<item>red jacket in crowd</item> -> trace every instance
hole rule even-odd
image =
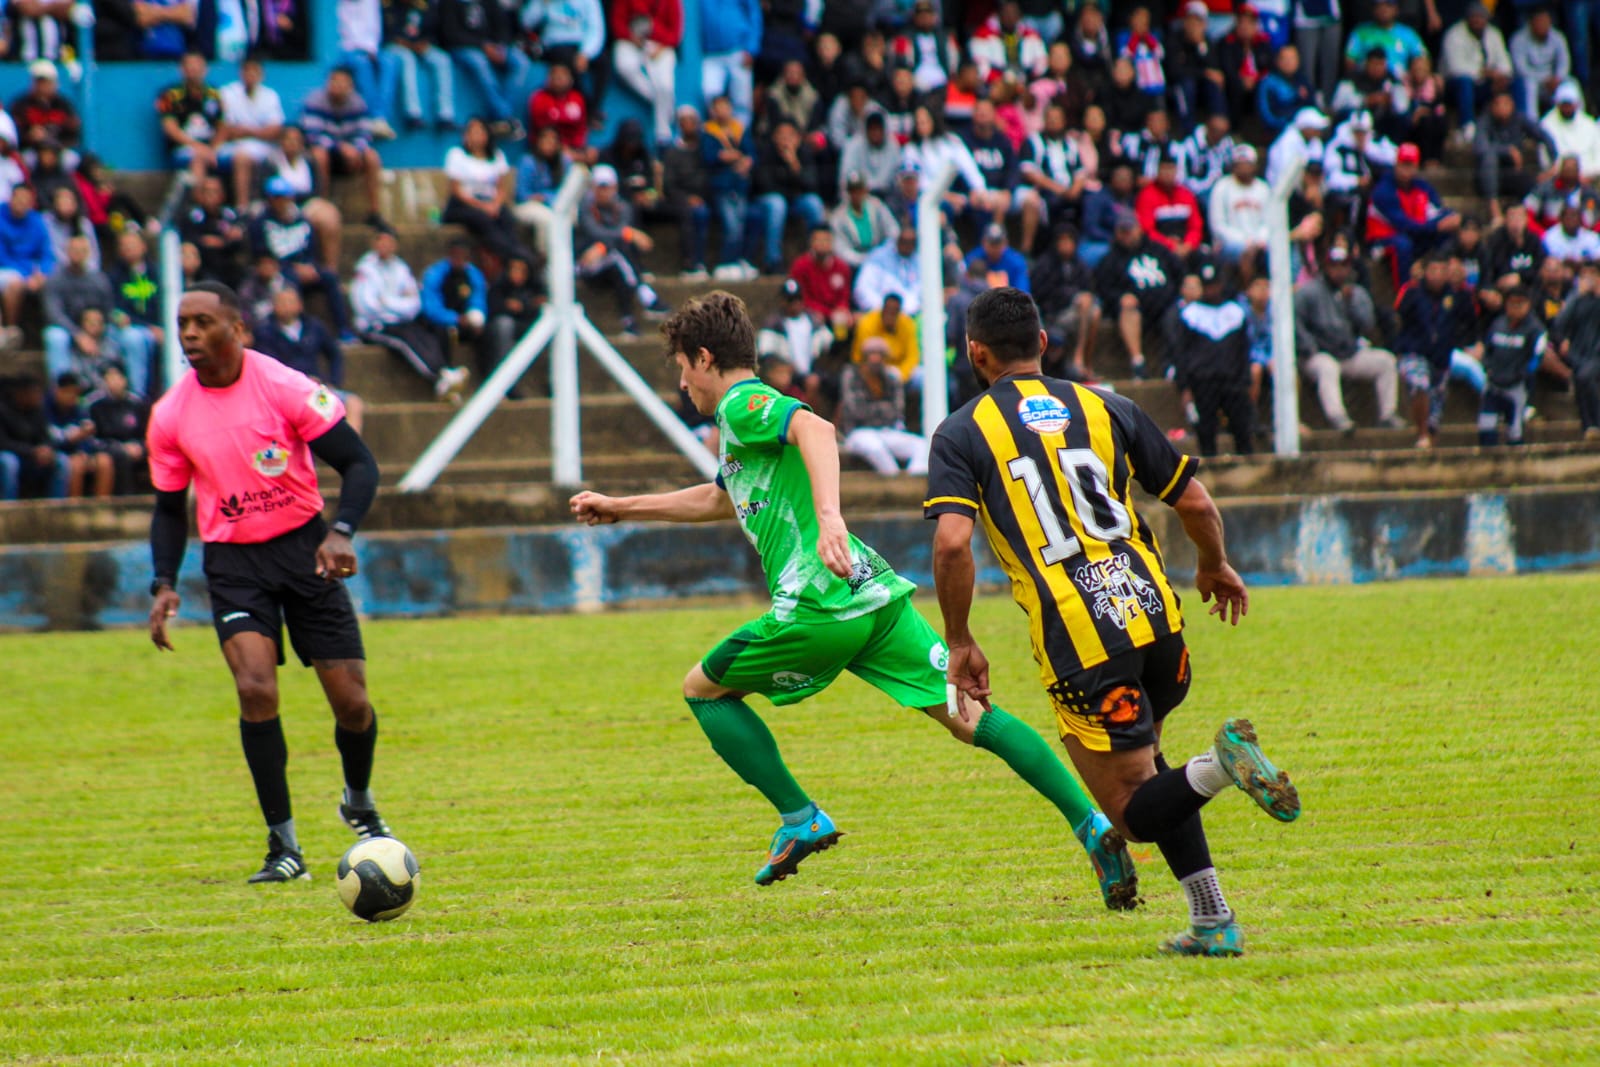
[[[546,88],[541,88],[530,97],[528,109],[530,132],[552,126],[558,131],[562,145],[570,149],[585,147],[588,131],[588,118],[585,98],[579,90],[573,88],[558,97]]]
[[[1191,249],[1198,248],[1202,240],[1204,221],[1196,197],[1188,188],[1181,184],[1176,184],[1170,189],[1163,189],[1159,182],[1151,182],[1138,192],[1135,202],[1135,211],[1142,229],[1154,241],[1172,250],[1180,241]]]
[[[852,268],[835,254],[826,265],[820,264],[808,250],[794,261],[790,274],[800,287],[802,298],[807,309],[827,321],[837,311],[849,311],[852,287]]]
[[[630,24],[633,19],[642,17],[651,19],[649,40],[667,47],[676,48],[680,44],[683,32],[683,12],[681,0],[612,0],[610,14],[610,27],[613,40],[626,40],[632,37]]]

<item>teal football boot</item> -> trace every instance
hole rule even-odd
[[[1112,910],[1133,910],[1141,901],[1138,895],[1138,875],[1125,840],[1103,813],[1095,811],[1074,831],[1091,860],[1106,907]]]
[[[1231,917],[1227,922],[1214,926],[1204,926],[1196,925],[1166,940],[1159,946],[1162,953],[1171,955],[1221,958],[1242,956],[1244,949],[1244,935],[1242,927]]]
[[[826,850],[836,843],[841,835],[830,818],[813,804],[813,813],[810,819],[798,825],[780,827],[772,839],[767,860],[755,876],[756,884],[765,886],[784,879],[795,873],[800,862],[812,854]]]
[[[1256,733],[1249,719],[1232,719],[1224,723],[1215,737],[1215,751],[1219,762],[1237,787],[1244,791],[1268,814],[1282,822],[1293,822],[1301,812],[1298,793],[1286,773],[1279,770],[1265,757],[1258,745]]]

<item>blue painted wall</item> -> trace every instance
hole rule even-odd
[[[464,612],[552,612],[594,610],[626,604],[665,604],[684,597],[762,595],[765,588],[756,558],[733,523],[700,527],[616,526],[380,534],[361,539],[362,573],[348,583],[359,608],[370,617],[440,616]],[[1231,559],[1251,584],[1355,583],[1442,575],[1507,574],[1600,565],[1600,496],[1586,489],[1372,498],[1320,498],[1225,505]],[[0,551],[0,628],[89,628],[143,624],[148,609],[149,549],[141,543],[108,546],[26,547]],[[930,526],[915,516],[896,516],[858,520],[852,528],[917,584],[931,589]],[[1187,582],[1193,571],[1193,553],[1170,514],[1152,514],[1174,576]],[[180,581],[185,620],[209,621],[198,549],[191,548]],[[1005,585],[1004,575],[979,539],[979,581],[990,588]]]
[[[158,90],[177,80],[176,62],[87,64],[82,78],[75,82],[63,78],[63,90],[71,94],[84,112],[86,144],[117,168],[125,170],[166,170],[168,165],[153,104]],[[279,92],[291,117],[298,114],[298,102],[322,81],[337,55],[335,0],[308,0],[311,8],[311,62],[270,62],[267,83]],[[385,163],[392,167],[437,167],[454,139],[426,131],[403,136],[380,147]],[[677,79],[680,100],[700,102],[699,0],[685,0],[685,38],[679,53]],[[648,119],[648,111],[639,99],[613,80],[604,108],[609,128],[600,134],[598,144],[609,144],[612,128],[625,117]],[[8,101],[27,87],[27,72],[21,64],[0,64],[0,98]],[[480,110],[481,99],[458,70],[455,81],[459,115],[466,117]],[[237,78],[234,64],[212,63],[211,84],[220,86]],[[530,92],[544,82],[543,67],[536,64],[526,89]],[[422,76],[425,109],[431,113],[431,84],[425,71]]]

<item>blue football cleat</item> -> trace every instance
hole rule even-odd
[[[835,844],[841,835],[830,818],[814,804],[812,818],[798,825],[780,827],[772,839],[767,860],[755,876],[756,884],[765,886],[784,879],[795,873],[800,862],[812,854],[826,850]]]
[[[1096,810],[1075,829],[1075,834],[1083,845],[1092,863],[1106,907],[1112,910],[1133,910],[1141,901],[1138,895],[1138,875],[1125,840],[1104,814]]]
[[[1232,719],[1223,724],[1216,735],[1215,750],[1219,762],[1237,787],[1244,791],[1265,811],[1279,821],[1293,822],[1300,814],[1300,802],[1297,791],[1286,773],[1279,770],[1267,759],[1258,746],[1256,733],[1249,719]]]

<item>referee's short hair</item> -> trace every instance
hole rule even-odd
[[[186,292],[208,293],[216,296],[220,304],[231,311],[232,315],[236,318],[242,317],[242,305],[237,293],[230,287],[217,281],[201,281],[187,287]]]
[[[969,340],[985,345],[1001,363],[1006,365],[1034,360],[1042,355],[1040,336],[1042,327],[1037,306],[1030,295],[1012,287],[1000,287],[983,291],[970,303],[967,315],[967,335]]]

